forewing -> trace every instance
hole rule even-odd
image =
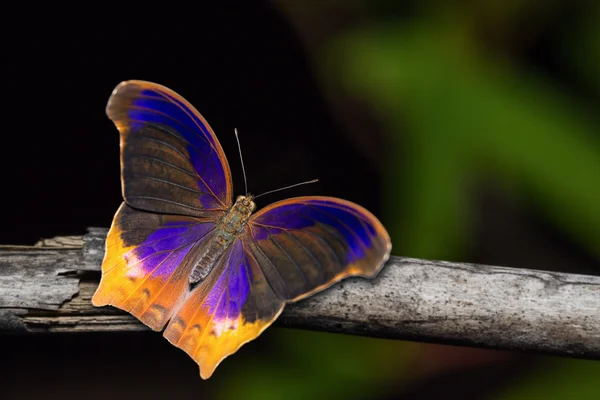
[[[193,291],[176,312],[163,334],[172,344],[182,349],[199,364],[201,378],[208,379],[222,360],[239,349],[243,344],[255,338],[274,321],[283,309],[285,301],[277,297],[267,281],[257,261],[245,247],[245,237],[236,239],[219,261],[212,273]]]
[[[161,85],[143,81],[126,81],[117,86],[110,97],[106,110],[108,117],[115,123],[121,134],[121,170],[123,196],[127,204],[136,208],[152,212],[196,216],[211,216],[213,210],[226,210],[232,203],[232,182],[230,169],[222,148],[210,126],[193,106],[175,92]]]
[[[100,284],[92,300],[94,306],[112,305],[131,313],[154,330],[161,330],[172,315],[175,307],[186,295],[189,291],[188,277],[194,264],[205,249],[214,232],[215,224],[210,219],[184,216],[164,215],[145,212],[134,209],[123,203],[115,215],[106,243],[106,252],[102,267],[102,276]]]
[[[378,219],[361,206],[341,199],[326,197],[300,197],[277,202],[261,210],[250,219],[249,225],[251,240],[247,241],[249,250],[259,263],[267,279],[279,297],[289,301],[295,301],[315,293],[348,276],[359,275],[367,277],[375,276],[389,257],[391,246],[389,235]]]

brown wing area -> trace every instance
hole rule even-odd
[[[275,203],[259,211],[249,220],[250,234],[249,249],[260,265],[267,279],[278,296],[289,301],[296,301],[311,295],[349,276],[373,277],[378,273],[389,256],[391,248],[389,235],[379,220],[370,212],[357,204],[337,198],[309,196],[289,199]]]

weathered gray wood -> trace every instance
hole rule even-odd
[[[380,337],[465,345],[490,348],[523,350],[577,357],[600,359],[600,277],[437,261],[392,257],[378,277],[372,280],[350,278],[315,296],[288,306],[276,324],[283,326]],[[110,307],[96,308],[89,302],[99,279],[99,269],[103,254],[106,229],[93,228],[83,237],[57,238],[40,242],[35,246],[0,246],[0,332],[77,332],[143,330],[147,329],[132,316]]]

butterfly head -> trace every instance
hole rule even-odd
[[[236,201],[233,207],[235,210],[248,217],[252,214],[256,208],[256,205],[253,200],[254,197],[250,194],[248,194],[245,196],[240,195],[236,199]]]

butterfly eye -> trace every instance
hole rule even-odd
[[[241,195],[240,195],[238,197],[237,195],[236,202],[242,201],[241,200],[245,197]]]

